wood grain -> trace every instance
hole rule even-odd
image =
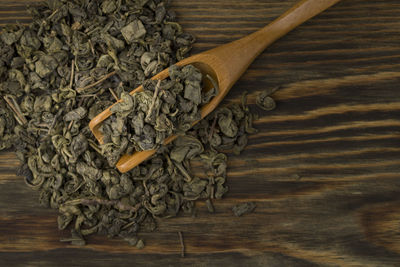
[[[396,0],[369,1],[357,0],[344,0],[335,6],[304,24],[268,48],[254,63],[230,92],[225,102],[237,101],[246,89],[253,104],[256,93],[269,87],[282,86],[275,94],[278,106],[273,112],[259,111],[260,119],[255,123],[260,132],[250,137],[248,149],[240,156],[231,155],[228,174],[230,191],[223,200],[214,202],[216,213],[209,215],[203,203],[198,203],[197,218],[183,217],[162,221],[156,233],[142,233],[147,247],[139,251],[128,246],[122,241],[99,236],[88,238],[89,245],[83,248],[70,246],[58,241],[69,233],[57,231],[56,212],[39,207],[36,193],[27,188],[21,178],[14,175],[18,162],[12,152],[0,152],[0,266],[97,266],[141,264],[145,266],[175,265],[204,266],[398,266],[400,262],[400,99],[400,3]],[[260,0],[175,0],[172,5],[185,29],[198,37],[193,53],[197,53],[243,36],[267,24],[290,7],[296,1]],[[29,17],[24,6],[38,1],[0,1],[0,25],[17,22],[28,23]],[[250,200],[258,203],[254,213],[240,218],[233,217],[230,210],[233,204]],[[178,231],[183,232],[187,257],[181,258]]]

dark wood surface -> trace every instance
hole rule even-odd
[[[344,0],[335,6],[304,24],[268,48],[253,64],[229,94],[226,101],[236,101],[244,90],[249,90],[251,102],[260,90],[280,85],[282,89],[274,94],[278,105],[274,112],[260,112],[260,119],[255,123],[260,132],[251,136],[247,150],[240,156],[230,156],[228,176],[230,191],[223,200],[215,202],[216,214],[209,215],[203,203],[198,204],[198,218],[184,217],[170,219],[160,223],[157,232],[142,234],[146,243],[145,249],[139,250],[130,247],[120,240],[111,240],[101,236],[90,237],[86,247],[76,247],[59,242],[60,238],[68,236],[68,232],[58,231],[55,211],[39,207],[36,193],[26,187],[21,177],[14,175],[18,162],[12,152],[0,152],[0,266],[58,266],[91,265],[170,266],[175,265],[198,266],[400,266],[400,45],[400,2],[396,0],[367,1],[363,0]],[[194,52],[200,52],[241,37],[267,24],[290,7],[296,0],[175,0],[172,5],[185,29],[198,37]],[[30,21],[24,7],[33,1],[0,1],[0,24]],[[254,213],[240,218],[234,217],[231,211],[232,205],[245,201],[256,201],[257,207]],[[180,247],[177,231],[182,231],[186,247],[186,258],[180,258]]]

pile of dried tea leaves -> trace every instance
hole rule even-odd
[[[112,115],[101,123],[100,130],[103,135],[103,145],[101,145],[102,152],[108,160],[110,166],[114,166],[122,154],[131,154],[135,151],[150,150],[159,148],[164,142],[167,137],[173,134],[184,134],[187,130],[191,128],[193,123],[201,119],[201,106],[209,102],[212,97],[216,95],[217,88],[213,88],[205,92],[202,88],[202,74],[198,69],[191,65],[187,65],[183,67],[173,65],[168,68],[169,74],[169,78],[162,80],[147,80],[143,82],[143,91],[131,95],[122,91],[121,97],[121,101],[111,107]]]
[[[182,136],[167,146],[159,146],[163,139],[141,139],[148,129],[137,125],[144,122],[133,118],[149,116],[154,124],[154,112],[126,115],[130,101],[137,101],[135,105],[143,105],[142,100],[128,96],[128,92],[141,84],[150,89],[145,98],[152,99],[157,85],[147,79],[180,60],[188,54],[195,39],[190,35],[183,32],[172,11],[167,9],[167,0],[73,0],[48,0],[40,5],[30,9],[34,21],[28,26],[15,25],[3,28],[0,38],[0,149],[13,148],[22,164],[18,174],[24,175],[27,186],[40,192],[39,202],[44,206],[59,210],[58,223],[59,229],[71,228],[72,237],[62,240],[78,245],[85,245],[85,236],[95,233],[103,233],[111,237],[120,237],[139,248],[144,248],[144,242],[136,235],[140,231],[155,230],[157,219],[193,212],[195,199],[206,198],[210,207],[212,198],[221,198],[227,190],[226,183],[227,156],[222,152],[230,149],[239,154],[247,142],[247,134],[256,132],[252,125],[253,116],[244,102],[217,109],[192,129],[187,126],[198,117],[198,105],[208,101],[206,95],[187,96],[185,89],[182,96],[177,97],[179,103],[193,102],[174,124]],[[110,120],[113,129],[117,129],[117,133],[109,136],[111,143],[120,154],[126,133],[123,127],[130,125],[136,146],[127,145],[125,149],[158,147],[157,155],[123,175],[113,167],[116,156],[107,154],[107,149],[98,145],[88,126],[90,120],[114,102],[113,95],[124,100],[116,112],[123,120],[117,116]],[[172,130],[167,121],[176,108],[170,101],[168,93],[159,93],[165,104],[156,107],[166,115],[155,121],[155,127],[162,126],[164,139]],[[195,160],[202,162],[207,172],[207,179],[201,179],[193,175],[190,165]],[[160,87],[169,87],[166,80]],[[179,76],[184,70],[175,69]],[[175,74],[171,73],[172,81]]]

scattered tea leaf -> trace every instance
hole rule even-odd
[[[256,207],[256,204],[253,202],[244,202],[246,203],[242,203],[235,205],[232,209],[232,210],[235,215],[235,216],[239,217],[246,214],[253,212]]]

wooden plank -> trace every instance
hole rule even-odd
[[[217,213],[209,215],[203,203],[198,203],[198,218],[182,217],[161,221],[156,232],[142,234],[146,243],[145,250],[135,250],[120,240],[110,240],[102,236],[90,237],[85,248],[75,247],[59,242],[60,237],[69,236],[67,231],[57,231],[56,212],[39,207],[36,193],[26,187],[22,179],[14,175],[18,162],[12,152],[0,152],[0,266],[89,265],[97,266],[142,264],[148,266],[170,265],[209,266],[309,266],[318,265],[339,266],[394,266],[400,264],[400,131],[400,92],[398,85],[400,74],[400,3],[396,0],[369,1],[355,0],[343,0],[342,2],[306,23],[267,49],[253,64],[231,91],[225,102],[237,101],[244,90],[249,91],[249,102],[254,103],[255,95],[261,90],[276,86],[282,87],[275,95],[278,106],[273,112],[259,111],[260,119],[255,123],[260,132],[250,137],[248,149],[239,156],[230,155],[228,176],[230,191],[224,199],[214,202]],[[198,40],[192,52],[197,53],[243,36],[267,24],[291,6],[296,0],[279,1],[275,0],[199,0],[174,0],[172,6],[185,29],[195,34]],[[24,5],[35,1],[0,1],[0,24],[30,21]],[[258,204],[254,213],[240,218],[232,217],[231,206],[243,201],[254,201]],[[186,248],[186,258],[181,258],[178,231],[183,232]]]

